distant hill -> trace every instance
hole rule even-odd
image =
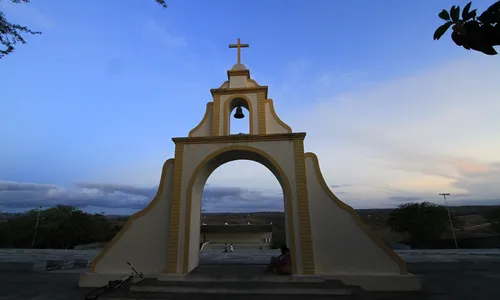
[[[276,232],[273,232],[273,236],[284,235],[285,225],[285,218],[283,212],[255,212],[251,213],[202,213],[201,222],[212,225],[215,224],[224,224],[225,221],[229,224],[246,224],[249,222],[252,224],[268,224],[272,222]],[[357,209],[356,211],[364,222],[378,235],[385,240],[392,242],[398,242],[405,239],[405,235],[393,232],[387,227],[386,223],[390,214],[393,209]],[[450,212],[452,216],[457,218],[462,226],[466,227],[483,224],[487,222],[483,215],[500,206],[458,206],[456,207],[450,207]],[[478,228],[473,231],[457,231],[457,237],[477,237],[488,236],[494,234],[488,227]],[[122,225],[126,222],[127,216],[106,216],[115,224]]]
[[[252,224],[268,224],[272,222],[273,226],[273,238],[279,236],[284,237],[285,233],[285,218],[283,212],[254,212],[252,213],[203,213],[201,217],[201,222],[212,225],[215,224],[224,224],[225,221],[229,224],[246,224],[249,222]],[[460,228],[456,228],[457,232],[457,237],[461,238],[480,237],[494,235],[489,226],[482,226],[488,222],[483,216],[490,211],[500,206],[456,206],[450,208],[451,215],[456,218],[460,224]],[[404,240],[406,236],[391,231],[386,224],[392,209],[357,209],[356,211],[364,222],[378,235],[385,240],[391,242],[398,242]],[[121,215],[107,215],[106,218],[119,227],[123,226],[129,217]],[[19,214],[0,213],[0,221],[4,221]],[[465,229],[470,228],[470,230]]]

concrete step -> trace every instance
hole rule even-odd
[[[267,287],[267,288],[255,286],[239,287],[221,287],[199,286],[131,286],[130,289],[131,294],[136,293],[155,293],[178,294],[220,294],[243,295],[325,295],[348,296],[352,295],[354,293],[352,289],[348,288],[326,288],[322,287],[314,288],[286,287],[288,288],[280,287]]]
[[[200,280],[202,278],[195,278],[192,280],[166,281],[159,281],[155,279],[147,279],[129,287],[131,291],[144,291],[149,289],[157,291],[162,290],[169,290],[172,288],[185,289],[189,289],[193,288],[198,289],[211,289],[222,290],[226,289],[237,290],[244,290],[253,289],[257,290],[298,289],[315,289],[313,290],[326,289],[330,290],[337,289],[346,289],[347,287],[341,282],[336,280],[320,281],[294,281],[290,280],[286,281],[280,280],[275,280],[271,277],[258,278],[238,279]]]
[[[103,300],[146,300],[144,299],[153,300],[164,300],[168,299],[173,300],[248,300],[254,300],[258,297],[259,300],[327,300],[325,299],[334,300],[357,300],[372,299],[361,295],[353,294],[346,295],[340,293],[336,295],[332,294],[318,294],[314,295],[308,294],[286,294],[281,293],[273,294],[260,294],[256,293],[248,294],[236,294],[226,293],[227,294],[216,293],[212,294],[202,293],[125,293],[120,294],[108,295],[103,295],[98,299]]]

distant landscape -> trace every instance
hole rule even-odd
[[[500,247],[500,233],[497,227],[490,226],[487,216],[491,211],[500,211],[500,206],[458,206],[449,208],[453,218],[457,238],[460,242],[468,247],[489,247],[483,241],[484,246],[476,246],[466,241],[477,239],[494,239],[492,247]],[[76,228],[66,233],[71,241],[65,247],[71,247],[88,242],[108,242],[123,226],[130,216],[105,215],[95,214],[88,216],[97,221],[91,221],[86,229],[71,222],[62,226],[68,229],[67,227]],[[201,219],[202,223],[213,225],[226,223],[230,224],[268,224],[273,223],[273,242],[280,244],[285,242],[285,218],[283,212],[256,212],[252,213],[203,213]],[[358,209],[357,212],[365,223],[379,236],[388,243],[405,243],[409,237],[404,233],[394,232],[388,225],[388,220],[394,209]],[[11,232],[22,230],[26,238],[21,242],[16,242],[25,247],[30,243],[36,217],[35,211],[31,211],[29,217],[25,214],[0,213],[0,223],[7,224],[8,220],[13,220],[20,217],[24,218],[23,225],[17,229],[5,229],[4,234],[18,235],[22,232]],[[447,230],[442,237],[443,244],[436,244],[435,248],[447,248],[453,246],[451,230]],[[44,226],[48,226],[45,236],[50,237],[53,231],[53,226],[48,224],[43,218],[40,223],[41,231]],[[70,236],[76,235],[76,230],[87,236],[91,230],[96,237],[76,238]],[[4,238],[0,235],[0,242]],[[103,232],[97,236],[98,231]],[[51,247],[41,245],[38,247]],[[60,210],[65,211],[67,207]],[[48,216],[45,218],[54,218]]]

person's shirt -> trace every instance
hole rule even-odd
[[[287,253],[283,255],[281,268],[283,272],[290,272],[291,268],[291,257],[290,252],[287,252]]]

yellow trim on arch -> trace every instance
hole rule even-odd
[[[284,203],[290,238],[289,245],[291,251],[292,263],[292,274],[296,274],[297,270],[296,251],[296,243],[294,225],[295,225],[294,221],[292,191],[288,177],[277,161],[271,156],[264,151],[256,148],[247,146],[234,145],[222,148],[210,154],[203,159],[194,170],[187,186],[186,197],[186,212],[185,216],[186,224],[184,241],[185,241],[184,249],[183,268],[184,273],[188,273],[188,264],[190,245],[190,241],[192,198],[192,193],[196,179],[203,167],[210,161],[216,157],[232,151],[247,151],[255,153],[267,159],[276,170],[281,180],[280,185],[281,183],[283,189]]]
[[[182,191],[181,187],[184,161],[184,144],[176,144],[175,150],[172,189],[172,194],[170,210],[169,239],[166,257],[167,255],[165,270],[167,274],[173,274],[177,273],[179,240],[180,232],[181,201]]]
[[[248,119],[249,117],[249,127],[250,133],[251,135],[255,134],[254,131],[254,124],[253,120],[254,112],[251,100],[248,96],[240,94],[236,94],[224,100],[224,112],[223,131],[223,135],[229,135],[230,133],[229,123],[230,121],[230,112],[231,108],[230,107],[232,100],[239,98],[243,99],[246,101],[248,108],[249,114]]]
[[[315,274],[315,267],[313,246],[311,225],[309,209],[309,199],[307,185],[306,167],[305,163],[304,146],[304,140],[294,140],[295,164],[295,173],[296,177],[295,181],[297,197],[297,211],[299,231],[300,245],[302,257],[302,274],[307,275]]]
[[[258,109],[257,107],[258,113],[258,133],[259,135],[263,135],[267,134],[267,126],[265,108],[265,103],[266,97],[265,93],[261,91],[262,92],[258,92],[257,97],[257,101]]]
[[[272,99],[268,99],[267,98],[266,103],[269,103],[269,106],[270,112],[273,117],[282,127],[286,129],[288,133],[291,133],[292,131],[291,127],[282,121],[278,116],[275,111],[274,107],[274,103]]]
[[[213,96],[213,100],[212,119],[212,136],[220,136],[220,94],[219,96],[218,94]]]
[[[90,267],[90,272],[95,272],[96,267],[99,262],[108,252],[121,238],[129,229],[132,225],[135,220],[145,215],[150,211],[151,211],[161,198],[164,190],[167,179],[166,177],[168,168],[173,166],[174,162],[174,159],[168,159],[164,164],[162,170],[159,186],[157,192],[155,196],[149,204],[143,209],[129,217],[126,223],[119,232],[100,252],[92,261]]]
[[[319,164],[318,158],[313,152],[305,153],[305,158],[311,158],[314,164],[317,179],[321,186],[324,191],[334,203],[342,209],[348,212],[353,218],[359,227],[381,248],[399,265],[401,275],[402,274],[407,274],[408,272],[406,263],[391,249],[377,236],[366,226],[354,209],[337,198],[330,189],[327,184],[322,174]]]
[[[212,107],[213,107],[213,102],[208,102],[206,105],[206,111],[202,119],[199,124],[195,127],[189,132],[188,136],[191,137],[195,134],[196,131],[204,125],[208,118]],[[210,134],[212,130],[210,127]]]

